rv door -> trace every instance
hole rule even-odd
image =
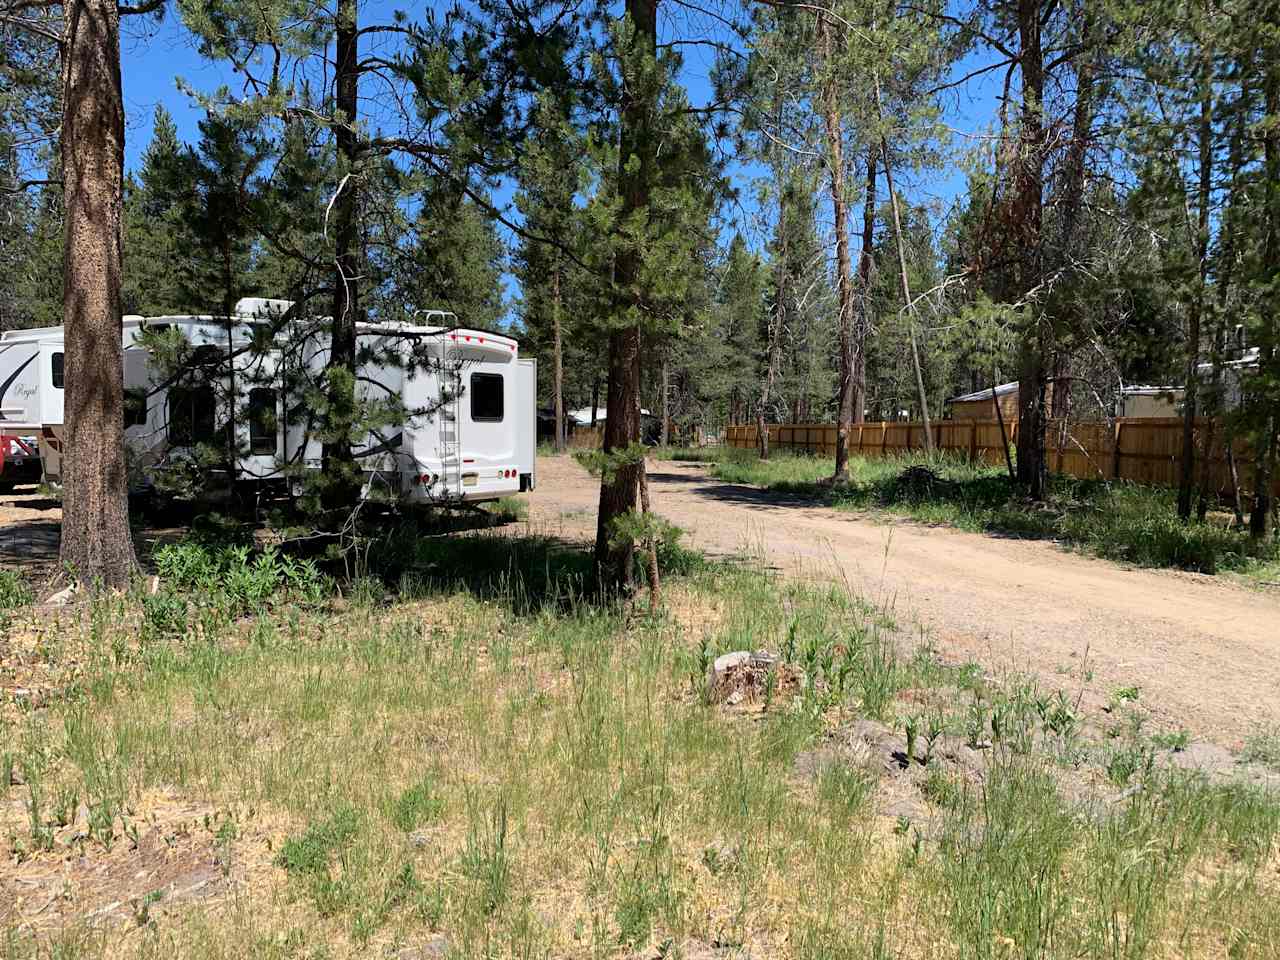
[[[517,447],[520,472],[520,490],[530,491],[536,488],[537,410],[537,358],[517,360],[518,379],[517,384],[517,408],[521,413],[521,420],[517,428]]]

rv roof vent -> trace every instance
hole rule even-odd
[[[235,314],[244,316],[265,317],[278,316],[286,312],[295,304],[291,300],[247,297],[238,301],[235,307]]]
[[[126,314],[122,318],[122,322],[126,323],[133,322],[141,322],[145,319],[142,315]]]

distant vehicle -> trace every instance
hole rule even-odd
[[[236,457],[231,482],[240,486],[298,487],[304,473],[322,469],[322,445],[314,431],[314,417],[299,393],[298,374],[318,375],[329,360],[326,336],[291,336],[291,327],[264,345],[261,341],[291,306],[287,301],[241,299],[230,322],[214,316],[124,317],[123,335],[126,402],[124,432],[136,486],[151,487],[194,461],[201,446],[216,450],[226,446],[227,429],[234,428]],[[482,502],[533,489],[536,483],[536,360],[519,358],[518,342],[508,336],[457,326],[454,314],[435,311],[419,316],[439,324],[359,324],[357,395],[406,411],[401,426],[368,434],[355,450],[363,467],[365,495],[384,494],[414,503]],[[0,365],[9,346],[16,357],[35,356],[22,370],[22,416],[38,430],[45,479],[60,483],[63,471],[65,369],[61,328],[0,334]],[[176,331],[189,346],[189,363],[175,374],[147,349],[147,332]],[[226,481],[228,470],[214,464],[208,472]]]
[[[9,493],[18,485],[38,484],[42,478],[41,459],[38,452],[38,439],[33,436],[0,435],[0,493]]]
[[[39,385],[54,378],[53,354],[61,348],[60,330],[54,329],[58,336],[51,336],[50,327],[40,330],[11,331],[0,335],[0,492],[9,492],[18,484],[38,483],[42,478],[42,466],[37,436],[46,410],[42,405],[49,398]]]

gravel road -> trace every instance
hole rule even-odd
[[[1262,590],[1205,575],[1134,569],[1064,551],[1052,543],[999,538],[872,515],[848,513],[710,478],[702,466],[664,461],[649,465],[654,509],[686,530],[689,543],[713,555],[753,554],[787,575],[847,580],[853,589],[892,609],[900,624],[924,630],[943,656],[957,660],[975,659],[990,670],[1032,673],[1053,689],[1083,690],[1087,702],[1102,705],[1118,687],[1137,686],[1155,722],[1235,747],[1259,725],[1280,723],[1280,590]],[[598,484],[570,458],[547,457],[539,460],[538,488],[531,498],[531,523],[575,539],[594,537]]]

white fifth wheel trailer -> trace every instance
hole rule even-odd
[[[329,359],[324,337],[292,337],[297,331],[287,327],[263,350],[262,333],[280,326],[271,319],[289,308],[288,302],[247,299],[238,303],[232,323],[213,316],[125,317],[123,328],[126,444],[137,477],[142,481],[191,457],[201,443],[216,447],[231,422],[236,426],[235,481],[242,484],[279,485],[298,482],[300,472],[322,469],[322,449],[300,397],[287,395],[300,372],[317,375]],[[531,489],[536,485],[536,360],[519,358],[518,342],[504,335],[458,327],[452,314],[433,312],[426,319],[448,321],[443,324],[359,324],[357,390],[363,398],[394,400],[408,414],[394,430],[370,433],[355,451],[364,468],[366,494],[380,492],[418,503],[480,502]],[[59,483],[65,427],[63,396],[66,376],[61,328],[48,328],[22,338],[38,340],[37,355],[23,381],[34,394],[23,409],[40,411],[27,419],[39,432],[46,479]],[[190,355],[218,373],[213,377],[174,376],[159,364],[144,344],[144,331],[176,331],[191,346]],[[0,358],[4,347],[19,337],[0,335]]]
[[[10,490],[14,484],[40,482],[42,472],[37,440],[43,419],[49,412],[43,405],[51,399],[40,387],[41,383],[60,375],[61,371],[53,369],[53,354],[61,349],[60,328],[14,331],[0,335],[0,490]]]

